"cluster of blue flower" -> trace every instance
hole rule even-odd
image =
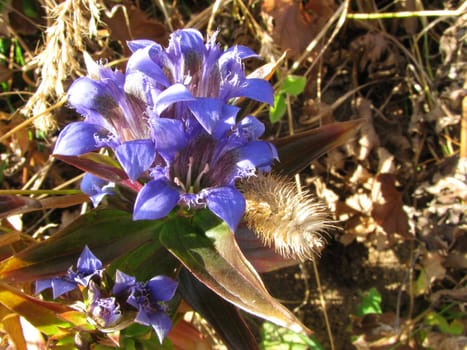
[[[264,125],[252,115],[236,120],[240,108],[231,103],[238,97],[244,97],[269,104],[273,104],[273,88],[263,79],[246,77],[242,59],[258,56],[247,47],[236,46],[223,51],[217,44],[215,34],[205,43],[199,30],[185,29],[172,33],[167,49],[149,40],[136,40],[128,43],[132,53],[124,73],[96,64],[89,69],[89,76],[77,79],[68,90],[68,102],[86,119],[66,126],[60,134],[53,154],[68,156],[77,156],[105,147],[112,150],[129,179],[142,185],[134,204],[133,216],[135,220],[146,219],[154,220],[166,217],[177,205],[186,208],[207,208],[227,223],[231,229],[235,230],[245,210],[245,200],[235,185],[236,181],[253,175],[258,171],[269,171],[277,153],[272,143],[259,140],[264,131]],[[96,206],[105,194],[113,193],[109,183],[92,174],[86,174],[81,188],[91,196]]]
[[[81,286],[85,288],[88,296],[86,311],[91,321],[103,330],[117,328],[122,328],[133,321],[145,325],[152,326],[162,344],[172,326],[171,320],[166,312],[167,304],[174,296],[177,286],[177,282],[169,277],[160,275],[155,277],[144,283],[136,281],[135,277],[126,274],[118,270],[116,271],[115,280],[110,291],[104,282],[108,280],[101,261],[85,246],[77,262],[75,272],[71,266],[65,276],[36,281],[36,294],[51,287],[54,299]],[[128,319],[128,315],[134,315],[136,311],[136,317]]]

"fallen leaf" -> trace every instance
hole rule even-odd
[[[282,51],[290,50],[289,57],[296,57],[302,53],[332,15],[335,10],[335,4],[333,0],[319,1],[272,0],[265,0],[262,5],[263,16],[270,18],[274,23],[271,35],[276,43]]]
[[[367,314],[361,317],[352,316],[352,333],[354,336],[352,343],[358,350],[370,350],[387,350],[392,349],[405,350],[414,349],[407,345],[398,344],[400,340],[401,327],[396,326],[398,322],[397,317],[394,313],[384,313],[382,314]]]
[[[425,294],[429,292],[432,284],[437,280],[443,280],[446,274],[446,269],[443,265],[445,259],[439,254],[435,252],[427,252],[421,261],[421,269],[420,274],[417,279],[414,283],[414,295],[420,295]]]
[[[356,69],[360,72],[366,72],[370,80],[379,78],[392,77],[398,73],[399,73],[399,63],[400,59],[397,51],[389,40],[380,33],[367,33],[351,41],[350,48],[355,58]]]
[[[12,77],[13,71],[10,69],[4,64],[0,64],[0,82],[2,82],[6,81]]]
[[[438,332],[429,332],[426,336],[423,346],[427,348],[442,350],[465,350],[467,346],[467,336],[454,336],[445,334]]]
[[[398,234],[408,239],[412,238],[409,233],[408,217],[403,208],[402,193],[397,190],[395,186],[395,175],[385,173],[377,176],[373,190],[372,196],[374,200],[373,207],[371,215],[384,231],[388,235]]]
[[[168,32],[164,24],[154,19],[149,18],[147,14],[139,8],[133,5],[128,1],[124,1],[122,4],[116,5],[103,17],[103,21],[107,24],[110,30],[110,34],[113,39],[118,40],[124,43],[129,40],[142,39],[152,40],[166,46],[168,42]],[[128,49],[124,44],[124,52],[129,53]]]

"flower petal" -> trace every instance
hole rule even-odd
[[[154,118],[150,121],[153,128],[153,137],[156,150],[162,152],[173,151],[177,151],[187,145],[187,140],[185,134],[183,123],[179,120],[166,118]]]
[[[114,190],[115,186],[114,183],[109,182],[99,177],[93,175],[89,173],[86,173],[83,178],[81,182],[80,187],[83,192],[89,196],[94,206],[97,207],[98,205],[106,195],[110,195],[115,193]]]
[[[73,82],[68,91],[68,103],[82,115],[87,117],[86,121],[92,123],[108,127],[108,125],[103,116],[113,112],[113,110],[118,109],[118,105],[116,101],[118,97],[112,95],[118,92],[118,88],[123,82],[123,75],[118,72],[113,72],[111,71],[106,73],[112,76],[102,80],[98,81],[85,77],[79,78]]]
[[[259,57],[259,55],[253,51],[253,50],[248,47],[241,45],[237,45],[232,47],[231,47],[226,50],[225,53],[229,54],[230,52],[234,52],[236,56],[243,60],[243,59],[250,58]]]
[[[52,287],[52,279],[46,279],[44,280],[37,280],[35,283],[35,294],[39,294],[40,293],[44,290]]]
[[[101,298],[99,297],[94,297],[94,299],[89,299],[90,303],[88,309],[88,314],[100,328],[104,330],[117,325],[122,319],[122,313],[120,309],[120,306],[114,297]]]
[[[198,121],[208,133],[212,135],[217,139],[221,137],[234,126],[236,116],[240,108],[235,106],[227,105],[219,99],[213,98],[198,98],[194,101],[188,102],[188,107]]]
[[[148,170],[154,161],[156,152],[154,143],[150,140],[133,140],[121,144],[115,149],[116,157],[131,180],[136,180],[144,171]]]
[[[274,92],[272,87],[270,83],[264,79],[254,78],[246,79],[236,91],[228,97],[243,97],[250,98],[254,100],[272,105],[274,104]]]
[[[154,61],[152,56],[156,55],[162,52],[162,48],[158,44],[154,44],[137,50],[133,53],[128,61],[126,71],[127,75],[131,76],[131,74],[135,72],[139,72],[143,73],[148,77],[165,87],[169,86],[170,82],[159,64]]]
[[[101,261],[91,252],[86,244],[77,262],[77,272],[80,274],[93,274],[101,270],[103,266]]]
[[[241,135],[246,138],[246,141],[255,140],[261,136],[265,132],[265,127],[263,123],[253,116],[247,116],[241,120],[238,126],[238,129]]]
[[[117,269],[115,273],[115,282],[112,290],[112,294],[116,296],[118,296],[124,292],[125,292],[130,288],[134,287],[136,283],[136,278],[132,276],[128,275]]]
[[[69,281],[64,279],[59,278],[56,278],[52,279],[51,285],[53,293],[53,299],[55,299],[64,294],[70,291],[75,289],[77,287],[77,283]]]
[[[198,30],[190,28],[174,31],[170,36],[169,48],[166,50],[173,60],[187,59],[188,60],[195,57],[189,57],[196,53],[200,57],[204,55],[205,47],[204,40],[202,34]],[[188,64],[188,68],[193,67],[188,62],[184,62]],[[187,57],[184,55],[188,53]]]
[[[245,211],[245,200],[242,194],[234,187],[227,186],[225,187],[218,187],[207,190],[206,202],[209,209],[215,214],[227,223],[231,230],[235,232],[236,229]]]
[[[169,332],[172,326],[172,323],[170,318],[166,313],[161,311],[157,312],[151,312],[142,308],[141,308],[138,313],[135,319],[136,322],[145,325],[151,325],[156,333],[157,336],[161,344]]]
[[[184,101],[188,101],[195,100],[189,89],[187,89],[183,84],[177,83],[172,85],[159,94],[159,95],[154,102],[155,108],[156,113],[159,115],[168,107],[174,103]]]
[[[179,199],[179,192],[164,180],[153,180],[148,182],[138,194],[134,207],[133,220],[154,220],[163,218],[169,214],[171,210],[175,207]]]
[[[263,141],[253,141],[237,149],[239,162],[238,160],[237,165],[240,168],[245,170],[271,166],[273,162],[277,157],[277,152],[275,148],[271,143]]]
[[[161,275],[154,277],[147,282],[147,287],[151,292],[153,299],[159,301],[168,301],[172,299],[174,295],[178,285],[176,281],[169,277]]]
[[[152,45],[161,46],[155,42],[151,40],[145,39],[137,39],[135,40],[127,41],[127,45],[128,47],[133,53],[140,49],[143,49],[149,46],[154,46]]]
[[[170,317],[164,312],[160,312],[158,313],[152,314],[150,318],[151,322],[150,322],[152,327],[157,335],[160,342],[162,344],[172,327],[172,323]]]
[[[76,156],[96,150],[101,146],[96,139],[96,135],[100,134],[102,135],[106,133],[106,130],[99,125],[83,122],[76,122],[69,124],[61,131],[59,135],[52,154]]]

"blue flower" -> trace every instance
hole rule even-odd
[[[62,277],[55,277],[50,279],[40,280],[36,281],[36,294],[48,288],[52,288],[53,296],[54,299],[74,289],[79,285],[86,287],[94,276],[99,276],[102,271],[102,264],[100,260],[96,258],[86,245],[77,261],[76,272],[70,267],[66,275]]]
[[[152,326],[158,337],[161,343],[167,335],[172,326],[171,319],[166,313],[167,307],[166,303],[172,299],[175,293],[177,286],[177,282],[169,277],[163,276],[157,276],[145,283],[137,282],[135,278],[117,270],[115,283],[112,292],[117,297],[126,297],[126,302],[138,310],[135,320],[138,323],[145,325]]]
[[[134,214],[134,219],[157,219],[166,216],[177,204],[190,208],[201,208],[206,206],[214,213],[226,222],[232,230],[236,228],[245,210],[245,201],[242,194],[235,187],[236,180],[254,175],[257,169],[268,170],[272,161],[276,156],[275,150],[269,143],[255,140],[255,135],[262,132],[263,127],[258,120],[252,117],[247,117],[217,140],[211,135],[201,132],[194,138],[189,141],[187,146],[173,155],[170,162],[164,161],[157,162],[152,173],[153,180],[149,181],[139,194],[135,203]]]
[[[95,207],[99,204],[106,195],[110,195],[115,193],[115,183],[110,183],[100,178],[89,173],[86,173],[83,178],[80,187],[83,192],[89,196],[92,202]]]
[[[101,291],[93,281],[90,281],[88,288],[88,314],[94,324],[95,323],[102,331],[115,330],[115,327],[122,328],[129,326],[127,322],[122,323],[123,314],[120,308],[120,305],[114,296],[103,297]]]
[[[66,155],[79,155],[106,147],[112,149],[129,179],[143,183],[143,189],[138,193],[133,214],[135,220],[165,218],[177,205],[191,209],[207,207],[235,230],[245,210],[245,200],[235,186],[236,180],[255,175],[256,171],[268,171],[277,154],[272,144],[258,139],[264,132],[264,125],[251,115],[237,121],[240,108],[231,104],[234,99],[243,97],[266,103],[273,104],[273,89],[266,80],[246,77],[243,67],[243,59],[257,56],[254,52],[243,46],[236,46],[224,51],[216,43],[216,34],[205,43],[199,31],[192,29],[184,29],[172,33],[168,48],[148,40],[137,40],[127,43],[132,51],[125,73],[116,72],[97,64],[90,71],[90,76],[77,79],[68,90],[69,104],[85,117],[84,121],[73,123],[66,126],[59,136],[53,154]],[[94,178],[88,178],[91,182],[86,185],[96,205],[105,193],[101,184]]]

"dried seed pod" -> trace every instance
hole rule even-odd
[[[260,174],[242,182],[239,187],[245,197],[247,205],[244,217],[247,226],[258,235],[265,245],[274,246],[277,252],[285,257],[303,261],[312,258],[320,253],[326,242],[325,236],[327,230],[334,227],[335,222],[330,219],[326,207],[316,198],[310,192],[298,190],[295,184],[284,177],[271,174]]]

